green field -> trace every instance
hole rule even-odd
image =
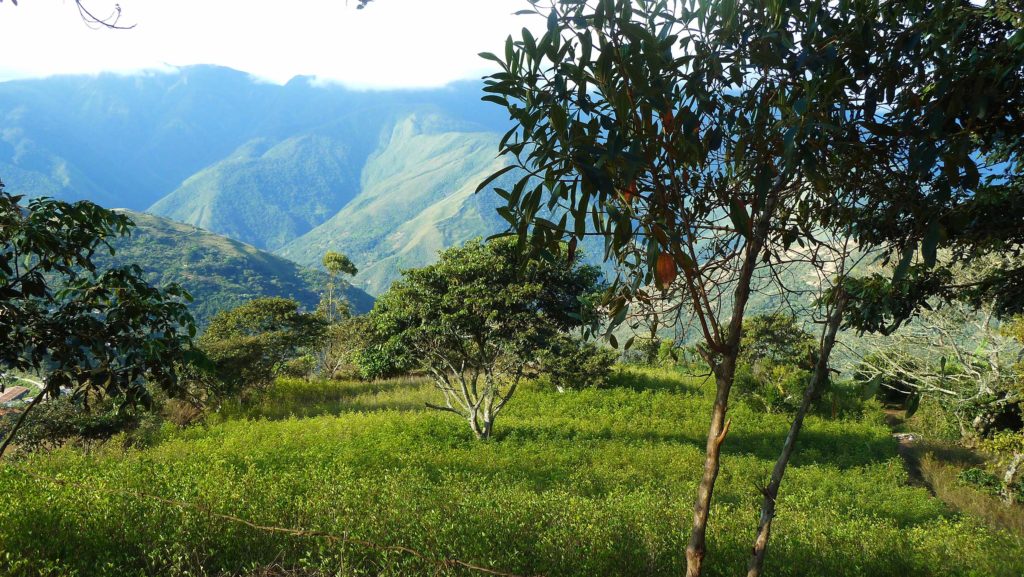
[[[692,501],[701,466],[712,384],[666,372],[628,372],[616,376],[617,388],[560,394],[527,388],[517,395],[497,423],[495,440],[474,442],[467,426],[450,415],[421,410],[423,401],[433,397],[430,385],[417,379],[371,384],[280,382],[271,397],[258,406],[224,408],[217,423],[178,431],[166,426],[147,449],[124,449],[118,439],[89,454],[67,448],[0,465],[0,573],[7,575],[473,575],[468,569],[439,565],[401,551],[382,551],[323,538],[270,532],[217,517],[226,513],[259,524],[321,531],[344,537],[412,548],[430,559],[453,558],[522,575],[573,576],[683,575]],[[870,409],[865,416],[840,419],[810,418],[783,488],[767,564],[768,575],[875,576],[973,575],[1018,577],[1024,573],[1024,536],[990,530],[969,518],[958,517],[923,489],[910,487],[890,434],[879,414]],[[756,523],[759,500],[755,485],[766,478],[787,426],[787,416],[758,413],[736,403],[711,521],[707,575],[742,575]],[[185,508],[135,493],[196,504]]]

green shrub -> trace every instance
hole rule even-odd
[[[925,396],[920,401],[917,409],[907,422],[910,430],[932,440],[954,442],[961,440],[961,431],[954,414],[946,410],[937,398],[930,396]]]
[[[1002,481],[995,475],[981,468],[973,467],[964,470],[960,472],[957,478],[959,482],[965,485],[972,486],[992,495],[999,495],[1002,489]]]
[[[65,396],[41,402],[29,413],[18,433],[17,443],[20,450],[32,452],[57,448],[67,444],[87,446],[106,441],[117,434],[137,427],[140,421],[140,415],[137,411],[119,410],[117,399],[107,398],[88,406],[70,396]],[[13,419],[9,419],[9,424],[13,426]],[[3,427],[5,435],[7,427]]]
[[[751,405],[767,412],[794,411],[800,406],[807,383],[811,376],[809,371],[790,365],[775,364],[769,361],[762,361],[752,366],[745,363],[738,365],[734,383],[734,391]]]
[[[594,387],[602,387],[606,385],[618,355],[615,351],[601,347],[594,343],[566,335],[561,335],[551,340],[547,348],[539,356],[542,374],[557,391]]]

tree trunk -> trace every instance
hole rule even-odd
[[[0,459],[2,459],[14,439],[16,434],[23,424],[29,412],[41,401],[44,394],[47,389],[43,387],[26,408],[22,412],[11,431],[0,446]]]
[[[764,498],[761,508],[758,528],[751,556],[748,565],[747,577],[759,577],[762,571],[773,519],[775,514],[776,500],[782,480],[792,454],[805,417],[815,393],[824,384],[828,377],[828,360],[835,343],[837,333],[842,320],[842,315],[846,300],[844,296],[840,296],[837,301],[835,307],[827,321],[818,358],[813,374],[804,390],[801,404],[794,418],[780,454],[775,464],[769,484],[762,491]]]
[[[1012,486],[1015,482],[1016,478],[1020,471],[1022,465],[1024,465],[1024,453],[1014,453],[1010,463],[1005,472],[1003,480],[1003,497],[1007,504],[1013,503],[1015,496]]]
[[[694,506],[693,526],[686,550],[687,568],[686,577],[700,577],[706,549],[706,532],[715,483],[719,472],[721,447],[729,430],[729,423],[726,419],[729,396],[734,379],[745,310],[751,292],[751,280],[767,236],[776,201],[769,197],[752,231],[737,278],[730,320],[727,330],[720,340],[712,350],[722,355],[722,362],[712,363],[716,379],[716,394],[707,439],[704,469]]]
[[[720,363],[716,375],[716,394],[706,447],[706,456],[704,470],[694,507],[693,527],[686,551],[687,567],[686,577],[697,577],[701,575],[703,559],[706,551],[706,531],[712,496],[720,465],[720,456],[721,446],[728,431],[728,423],[726,419],[728,398],[734,376],[737,356],[735,352]]]

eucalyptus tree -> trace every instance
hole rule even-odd
[[[335,251],[327,251],[322,260],[322,264],[328,275],[328,280],[325,288],[325,292],[317,308],[317,312],[325,319],[328,324],[332,324],[349,317],[351,313],[349,304],[345,295],[345,290],[351,285],[345,277],[352,277],[358,273],[358,269],[346,255]]]
[[[703,336],[702,353],[715,375],[716,393],[707,437],[705,465],[694,508],[693,527],[686,553],[689,576],[701,574],[710,505],[729,424],[727,408],[736,367],[742,321],[757,266],[771,263],[772,245],[787,248],[812,236],[814,228],[833,214],[842,175],[863,160],[859,124],[872,113],[863,110],[860,79],[874,75],[872,25],[879,9],[875,3],[684,1],[563,1],[530,8],[547,19],[547,31],[537,39],[525,28],[519,41],[508,38],[503,55],[484,54],[502,68],[488,78],[485,99],[506,107],[516,124],[501,141],[501,152],[527,173],[511,190],[500,191],[508,205],[499,209],[517,235],[539,247],[596,234],[605,240],[605,254],[620,270],[607,301],[615,320],[624,319],[631,300],[646,301],[657,291],[685,301]],[[546,215],[564,213],[558,223]]]

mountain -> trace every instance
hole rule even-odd
[[[474,196],[475,185],[503,164],[496,157],[498,141],[509,126],[504,110],[482,101],[479,82],[457,83],[442,89],[375,91],[356,91],[299,77],[282,86],[258,81],[241,72],[210,65],[136,75],[75,76],[0,83],[0,175],[10,192],[70,200],[85,198],[103,205],[148,212],[217,233],[317,268],[326,249],[347,253],[361,270],[354,282],[375,294],[385,290],[401,269],[431,263],[439,250],[477,236],[489,236],[505,228],[493,209],[499,200],[491,189]]]
[[[227,157],[189,177],[182,185],[150,207],[148,212],[201,227],[258,246],[273,250],[309,231],[335,214],[359,193],[359,167],[353,164],[348,148],[344,142],[324,136],[302,135],[275,144],[265,139],[255,139],[246,143]]]
[[[373,295],[387,289],[403,268],[419,266],[433,261],[438,251],[476,236],[484,236],[500,231],[503,225],[494,209],[497,197],[491,189],[474,194],[477,184],[504,164],[496,156],[498,133],[459,130],[441,116],[413,114],[397,123],[378,151],[371,156],[363,169],[360,194],[329,220],[283,247],[279,253],[300,263],[315,265],[327,250],[343,252],[353,259],[361,271],[354,281]]]
[[[147,214],[123,210],[136,224],[130,236],[117,239],[112,243],[116,251],[113,257],[101,250],[96,255],[97,264],[102,267],[132,264],[138,264],[144,269],[148,281],[158,286],[177,281],[192,294],[194,300],[191,306],[192,312],[201,326],[206,324],[214,314],[258,297],[273,296],[293,298],[311,311],[319,301],[319,288],[327,281],[324,273],[302,267],[288,260],[257,249],[249,245],[184,224]],[[365,312],[372,308],[373,299],[362,290],[352,287],[347,292],[348,299],[357,312]]]

